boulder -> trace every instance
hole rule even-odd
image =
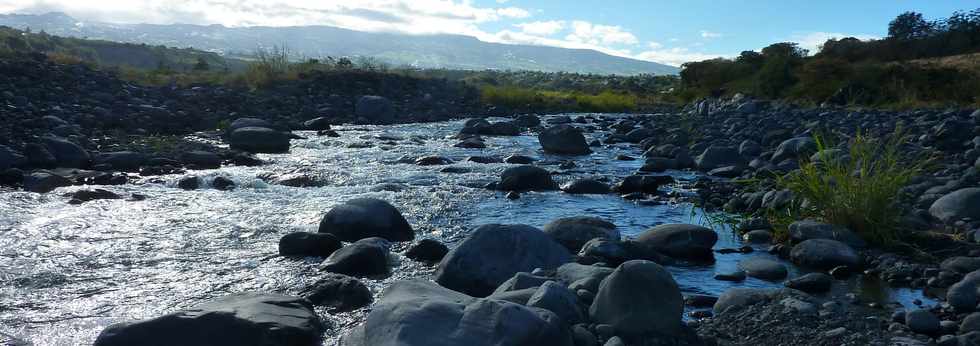
[[[679,335],[684,306],[683,297],[677,284],[669,272],[655,262],[638,260],[623,263],[602,281],[597,294],[589,309],[589,314],[593,322],[612,325],[619,334],[626,335]]]
[[[538,138],[543,150],[550,153],[568,155],[586,155],[592,152],[587,143],[580,129],[569,125],[559,125],[547,128],[540,133]]]
[[[600,283],[615,270],[605,267],[589,265],[584,265],[577,263],[567,263],[560,266],[556,271],[556,278],[561,282],[571,287],[576,286],[581,289],[584,289],[591,292],[597,292],[599,288]]]
[[[357,118],[366,120],[370,124],[390,124],[394,122],[395,114],[394,106],[391,101],[384,97],[378,96],[368,95],[360,97],[355,106],[355,114]]]
[[[835,240],[823,239],[811,239],[802,242],[793,247],[790,253],[791,260],[798,265],[818,269],[830,269],[838,266],[857,267],[860,263],[860,259],[857,253],[848,245]]]
[[[526,304],[529,307],[541,308],[555,313],[559,318],[568,325],[573,325],[584,321],[584,315],[578,304],[578,298],[575,293],[571,291],[566,287],[553,281],[548,281],[543,283],[529,299]]]
[[[192,308],[155,318],[142,321],[114,324],[102,331],[95,341],[94,346],[169,346],[173,345],[196,346],[256,346],[279,345],[313,346],[321,344],[321,334],[324,329],[310,301],[302,298],[258,293],[242,293],[215,299]]]
[[[223,159],[218,154],[211,152],[199,150],[184,152],[180,157],[180,161],[186,165],[191,165],[201,169],[215,169],[220,168]]]
[[[331,122],[329,118],[325,117],[318,117],[313,119],[305,121],[303,125],[305,129],[313,131],[325,131],[331,129]]]
[[[56,158],[56,167],[71,168],[85,168],[89,166],[91,162],[91,158],[89,153],[79,145],[66,139],[52,136],[41,137],[44,145],[51,154]]]
[[[718,240],[718,234],[709,228],[687,224],[665,224],[656,226],[640,234],[635,241],[669,256],[678,258],[699,260],[704,259],[709,259],[713,257],[712,248]]]
[[[855,233],[847,228],[842,226],[825,223],[813,220],[803,220],[794,222],[788,227],[790,240],[794,243],[798,243],[806,240],[815,239],[830,239],[842,242],[856,248],[863,248],[868,244]]]
[[[434,275],[436,282],[445,287],[477,297],[485,297],[494,291],[499,285],[519,272],[529,272],[537,268],[553,269],[572,260],[568,250],[538,229],[525,225],[506,225],[492,224],[481,226],[476,229],[443,259]]]
[[[325,257],[329,256],[339,249],[343,247],[341,241],[331,234],[320,233],[294,232],[285,235],[280,239],[278,247],[280,256],[316,256]]]
[[[71,198],[70,203],[82,203],[95,200],[117,199],[121,199],[122,197],[114,192],[102,189],[82,189],[68,194]]]
[[[833,281],[833,277],[827,274],[818,272],[816,273],[811,273],[786,281],[784,285],[789,288],[799,290],[808,293],[821,293],[829,291]]]
[[[776,289],[754,288],[744,288],[737,287],[730,288],[720,295],[717,302],[713,305],[713,314],[718,315],[723,313],[730,308],[737,309],[756,304],[770,299],[775,293]]]
[[[980,287],[980,271],[975,271],[965,275],[960,281],[952,285],[948,290],[946,296],[947,302],[958,312],[971,312],[975,311],[980,299],[978,295]]]
[[[0,171],[6,170],[12,168],[20,167],[24,166],[27,162],[27,158],[23,155],[12,149],[4,145],[0,145]]]
[[[738,149],[733,147],[721,146],[712,145],[705,149],[703,153],[696,158],[695,161],[697,168],[702,171],[710,171],[718,168],[730,166],[737,166],[744,165],[743,160],[739,154]]]
[[[549,281],[553,281],[553,279],[549,277],[535,275],[525,272],[519,272],[496,288],[491,296],[501,294],[505,292],[508,292],[540,287],[540,286]]]
[[[940,329],[940,319],[929,311],[924,309],[916,309],[905,312],[905,322],[911,331],[922,334],[932,334],[937,333]]]
[[[929,209],[931,215],[945,223],[952,223],[966,218],[970,218],[975,221],[980,219],[980,188],[964,188],[945,195],[934,202]]]
[[[73,184],[69,179],[49,172],[41,171],[37,171],[24,176],[23,185],[25,190],[27,191],[39,193],[45,193],[50,192],[59,187],[69,186]]]
[[[355,310],[369,305],[373,300],[373,295],[367,286],[356,278],[341,274],[331,273],[325,273],[322,278],[302,291],[300,295],[310,301],[316,306],[324,306],[330,308],[330,313],[340,313]]]
[[[591,179],[578,179],[561,186],[561,190],[566,193],[573,194],[607,194],[610,192],[610,188],[607,184]]]
[[[758,257],[743,260],[738,263],[738,267],[745,272],[748,276],[771,281],[781,280],[787,277],[788,271],[784,265],[776,261],[769,259]]]
[[[390,245],[388,241],[382,238],[365,238],[352,243],[332,253],[320,266],[320,270],[329,272],[361,277],[366,276],[374,276],[385,275],[389,273],[388,257]]]
[[[289,150],[291,137],[286,133],[263,127],[244,127],[232,131],[229,140],[232,149],[255,153],[283,153]]]
[[[55,168],[58,163],[55,157],[45,146],[35,143],[30,143],[25,146],[25,154],[27,158],[27,164],[34,167],[43,168]]]
[[[639,193],[654,194],[658,193],[660,187],[674,182],[673,177],[666,175],[632,175],[627,177],[621,182],[617,184],[614,188],[617,192],[625,194],[639,192]]]
[[[405,257],[418,261],[433,263],[441,261],[449,251],[447,246],[434,239],[422,239],[417,243],[410,247],[405,253]]]
[[[557,315],[547,310],[524,306],[501,300],[475,298],[443,288],[424,280],[397,281],[388,287],[366,317],[364,323],[342,338],[339,344],[345,346],[365,346],[388,345],[411,346],[453,346],[540,345],[573,346],[568,328]]]
[[[145,164],[147,159],[143,154],[130,151],[120,151],[118,152],[113,152],[101,153],[96,155],[94,161],[96,165],[106,164],[110,165],[113,169],[123,171],[135,171]]]
[[[975,271],[980,270],[980,257],[973,257],[955,256],[947,259],[940,263],[940,268],[941,270],[954,272],[962,274],[966,274]]]
[[[781,162],[788,159],[793,159],[806,158],[817,152],[818,146],[815,140],[810,137],[798,137],[783,141],[777,148],[771,159],[772,162]]]
[[[595,238],[599,238],[619,241],[621,236],[615,225],[607,221],[598,218],[585,216],[579,216],[577,217],[569,217],[557,219],[550,222],[543,227],[543,231],[565,247],[572,253],[577,253],[585,243]]]
[[[256,118],[238,118],[233,121],[229,125],[225,130],[225,135],[229,136],[236,130],[242,128],[248,127],[273,128],[273,125],[269,122],[265,120]]]
[[[319,226],[319,233],[327,233],[332,234],[341,240],[349,242],[371,237],[380,237],[395,242],[410,241],[414,239],[415,232],[397,209],[386,201],[373,198],[360,198],[350,200],[331,209],[322,219]]]
[[[536,127],[540,125],[541,121],[539,117],[534,115],[521,115],[516,117],[513,123],[519,126],[524,127]]]
[[[632,240],[621,241],[604,238],[594,238],[584,244],[578,254],[581,261],[586,261],[603,262],[610,265],[618,265],[626,261],[639,259],[648,260],[663,264],[671,262],[667,258],[655,250],[647,246],[642,245]]]
[[[557,186],[548,171],[539,167],[527,165],[512,167],[505,170],[501,175],[501,179],[497,186],[497,190],[508,191],[548,190],[554,190]]]

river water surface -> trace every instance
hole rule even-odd
[[[482,186],[497,179],[508,164],[481,164],[464,161],[469,156],[504,156],[519,154],[535,157],[544,168],[562,173],[555,178],[562,181],[580,177],[606,177],[612,182],[635,172],[644,161],[615,161],[616,155],[643,156],[633,144],[603,146],[587,157],[561,157],[542,154],[535,135],[487,138],[488,149],[455,149],[453,136],[462,128],[462,121],[388,126],[338,126],[339,138],[318,137],[309,132],[297,132],[308,139],[294,140],[290,154],[260,155],[269,164],[258,167],[233,167],[193,172],[207,183],[218,174],[234,180],[238,186],[234,191],[219,191],[206,186],[190,192],[175,187],[178,176],[157,177],[110,189],[125,196],[135,193],[146,196],[143,201],[101,200],[70,206],[63,194],[82,187],[63,188],[45,195],[23,192],[0,192],[0,344],[89,345],[104,327],[115,322],[154,317],[233,292],[254,291],[295,293],[318,278],[317,266],[322,258],[291,259],[276,257],[279,237],[293,231],[316,231],[320,217],[334,205],[356,197],[375,197],[387,200],[400,209],[421,238],[435,238],[454,246],[472,227],[489,223],[522,223],[540,227],[558,217],[586,215],[609,219],[628,237],[661,223],[703,223],[700,212],[687,203],[637,203],[615,195],[587,196],[551,192],[527,193],[514,202]],[[735,270],[738,260],[753,256],[772,256],[761,250],[750,254],[717,254],[715,265],[668,267],[685,293],[719,294],[729,287],[780,287],[780,283],[751,279],[738,283],[713,280],[714,273]],[[396,255],[392,259],[395,269],[390,277],[364,280],[376,295],[390,282],[404,278],[427,277],[435,270]],[[325,187],[299,188],[267,184],[258,177],[265,174],[304,173],[325,181]],[[325,345],[361,321],[365,310],[332,316],[324,310],[319,311],[329,325]],[[400,160],[436,154],[457,161],[451,166],[466,168],[469,173],[442,173],[443,166],[417,166]],[[925,299],[913,291],[882,288],[870,294],[877,298],[910,306],[912,299]],[[714,226],[720,237],[717,248],[743,246],[724,226]],[[696,178],[692,172],[668,171],[682,183]],[[379,184],[397,184],[404,188],[399,192],[381,191]],[[562,171],[557,162],[573,158],[577,167]],[[600,131],[587,133],[590,140],[604,136]],[[671,194],[692,193],[677,187]],[[401,243],[393,252],[402,252],[407,245]],[[791,265],[791,278],[801,273]],[[861,281],[850,282],[860,292]]]

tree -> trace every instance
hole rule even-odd
[[[933,30],[933,24],[926,21],[921,13],[909,11],[899,15],[889,23],[888,34],[890,38],[902,40],[909,40],[926,36]]]
[[[788,59],[794,60],[801,59],[809,54],[808,50],[799,47],[797,43],[791,42],[782,42],[773,44],[762,49],[762,56],[767,59],[777,57],[790,58]]]
[[[206,71],[210,70],[210,64],[202,57],[198,57],[196,62],[192,69],[195,71]]]

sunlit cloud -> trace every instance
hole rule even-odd
[[[520,28],[524,33],[532,35],[549,36],[553,35],[563,30],[566,25],[565,21],[539,21],[535,22],[515,24],[514,26]]]

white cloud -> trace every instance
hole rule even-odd
[[[514,26],[520,28],[522,32],[531,35],[550,36],[557,33],[565,28],[566,22],[564,21],[539,21],[535,22],[515,24]]]
[[[631,45],[639,42],[636,36],[629,32],[618,26],[599,25],[584,21],[572,21],[572,33],[564,38],[568,41],[591,44],[592,45],[609,45],[622,44]]]
[[[715,32],[707,31],[708,30],[703,30],[699,33],[702,38],[709,39],[720,38],[724,36],[723,34]]]
[[[863,40],[879,39],[880,37],[874,35],[864,34],[849,34],[825,32],[809,32],[807,33],[796,33],[787,40],[786,41],[798,43],[801,48],[808,49],[811,54],[819,52],[821,46],[829,39],[839,39],[849,37],[854,37]]]
[[[651,49],[659,49],[663,47],[663,44],[662,44],[658,42],[650,41],[652,42],[648,42],[648,47]]]
[[[673,66],[679,66],[686,62],[707,60],[721,57],[730,58],[732,55],[724,54],[713,54],[693,52],[686,48],[676,47],[667,49],[655,49],[639,53],[633,57],[641,60],[652,61]]]
[[[520,8],[514,7],[506,7],[508,8],[497,9],[497,14],[502,17],[513,18],[526,18],[531,16],[530,12],[526,10]]]

